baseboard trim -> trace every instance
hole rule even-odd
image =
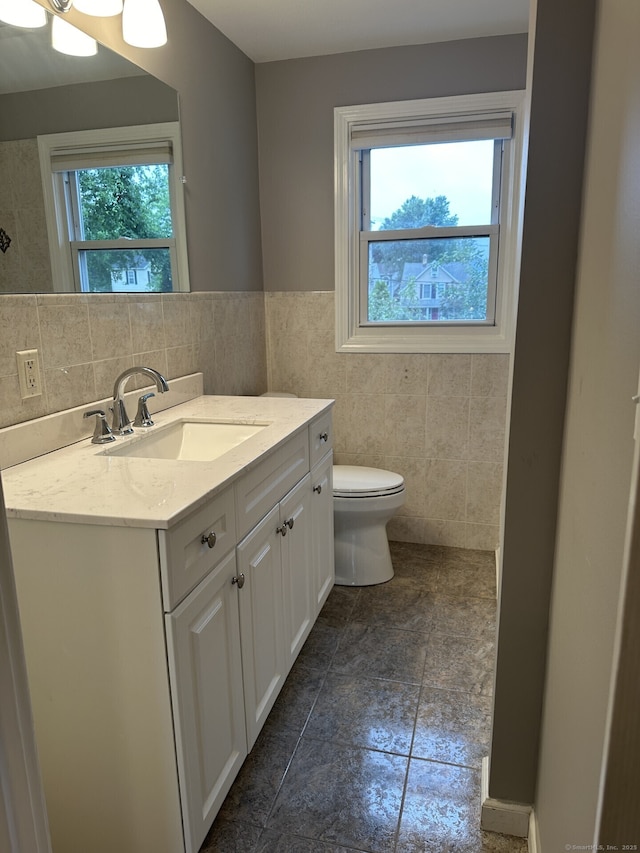
[[[534,809],[531,810],[529,825],[528,846],[529,853],[541,853],[541,849],[539,837],[538,824],[537,818]]]
[[[492,798],[488,796],[489,768],[489,760],[486,756],[482,762],[481,791],[482,802],[481,811],[481,829],[524,838],[528,838],[532,810],[531,805]]]

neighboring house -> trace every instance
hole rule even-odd
[[[417,315],[416,319],[431,320],[438,320],[440,307],[448,285],[466,283],[467,274],[464,263],[454,262],[440,265],[437,261],[428,262],[426,254],[421,262],[405,262],[400,281],[396,275],[385,273],[378,264],[370,264],[369,292],[378,281],[388,281],[391,298],[399,298],[406,307],[414,310]]]
[[[132,292],[148,292],[151,288],[151,265],[145,257],[141,256],[137,256],[134,260],[134,267],[125,270],[112,267],[111,274],[112,290],[121,292],[123,291]]]

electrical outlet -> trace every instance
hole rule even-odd
[[[19,381],[22,399],[40,396],[42,391],[38,349],[21,351],[16,352]]]

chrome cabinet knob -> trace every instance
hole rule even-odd
[[[206,543],[211,550],[215,546],[217,539],[216,532],[212,531],[208,534],[203,534],[201,538],[201,543],[204,544]]]
[[[320,495],[322,491],[322,486],[321,484],[317,484],[319,485],[313,487],[313,492],[318,493],[316,494]]]
[[[320,433],[319,438],[321,442],[327,442],[328,440],[328,433],[326,432],[322,432],[324,433]]]
[[[242,589],[244,585],[245,581],[245,576],[243,572],[237,576],[233,576],[231,582],[239,587],[237,589]]]
[[[282,525],[276,528],[276,533],[280,533],[284,537],[287,533],[287,527],[290,531],[293,528],[295,519],[292,517],[284,521]]]

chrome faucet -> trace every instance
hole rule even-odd
[[[163,393],[169,390],[168,382],[159,372],[152,368],[141,366],[135,366],[122,372],[115,381],[114,388],[112,413],[113,411],[112,431],[120,435],[126,435],[133,432],[133,428],[125,407],[123,396],[125,386],[129,378],[136,374],[143,374],[154,380],[158,393]]]

